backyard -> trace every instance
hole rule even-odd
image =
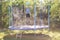
[[[30,0],[16,0],[18,1],[14,0],[13,1],[11,0],[0,0],[0,40],[60,40],[60,0],[42,0],[44,1],[40,0],[32,0],[34,1]],[[21,30],[20,29],[18,30],[12,30],[8,27],[10,26],[14,26],[11,28],[13,29],[13,27],[19,28],[19,27],[22,28],[24,27],[21,27],[22,25],[25,26],[23,25],[28,25],[26,26],[30,25],[32,26],[29,28],[33,28],[33,30],[28,30],[30,29],[26,30],[22,29],[24,30]],[[39,25],[39,28],[42,24],[43,26],[48,25],[49,26],[46,30],[44,27],[42,28],[37,29],[36,26],[37,25]],[[26,29],[28,27],[25,28]]]

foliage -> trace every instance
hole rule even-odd
[[[3,27],[8,27],[9,22],[8,24],[9,18],[8,13],[9,15],[8,6],[16,5],[19,4],[19,8],[21,8],[21,4],[22,6],[24,3],[25,8],[27,6],[26,3],[27,1],[31,3],[30,4],[29,6],[33,9],[30,11],[33,11],[34,5],[34,1],[32,0],[26,0],[22,1],[24,0],[19,0],[15,1],[9,0],[11,1],[1,2],[2,4],[2,12],[1,17],[2,15],[1,19],[3,23]],[[51,7],[50,12],[50,16],[51,22],[58,22],[56,23],[60,22],[60,1],[58,0],[53,0],[50,4]],[[48,0],[44,0],[45,2],[45,4],[43,5],[48,6],[49,3]],[[36,0],[37,7],[38,6],[40,6],[40,4],[38,0]],[[37,9],[37,13],[39,12]],[[40,8],[36,8],[38,9]],[[33,7],[32,8],[32,6],[33,6]],[[1,8],[1,7],[0,6],[0,8]],[[33,14],[32,13],[32,15],[33,15]]]
[[[2,21],[3,25],[1,26],[6,27],[7,27],[9,23],[7,22],[9,21],[8,18],[8,6],[7,2],[2,2]]]
[[[51,20],[55,22],[58,21],[60,22],[60,1],[58,0],[54,0],[52,4],[51,2]]]
[[[0,28],[2,25],[2,3],[0,3]]]

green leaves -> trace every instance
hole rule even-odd
[[[8,19],[9,21],[8,16],[8,2],[2,2],[2,19],[3,27],[8,27]]]
[[[26,3],[27,1],[30,2],[29,5],[31,8],[31,13],[33,11],[33,7],[35,3],[34,2],[33,0],[17,0],[13,1],[12,0],[8,1],[0,3],[1,4],[2,4],[2,14],[1,14],[3,19],[2,19],[4,27],[5,26],[9,25],[8,24],[9,19],[8,21],[9,18],[8,15],[9,10],[8,9],[9,4],[10,6],[14,5],[19,4],[18,6],[21,10],[21,5],[25,4],[23,5],[26,7],[27,6]],[[50,13],[51,11],[50,16],[51,21],[60,21],[60,1],[58,0],[54,0],[50,3],[49,4],[48,0],[44,0],[45,2],[44,6],[45,4],[45,6],[50,5],[51,5]],[[37,11],[37,13],[41,11],[38,11],[39,7],[41,6],[39,0],[36,0],[36,6],[38,6]],[[0,7],[1,10],[1,5]],[[0,12],[1,12],[1,11],[0,10]],[[32,15],[33,17],[33,14]]]
[[[56,21],[60,21],[59,15],[60,17],[60,10],[59,12],[60,8],[59,6],[60,6],[59,0],[54,0],[53,5],[51,5],[51,19]]]

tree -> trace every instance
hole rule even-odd
[[[0,4],[0,8],[1,9],[1,6],[2,5],[2,10],[1,10],[0,10],[1,12],[2,14],[0,16],[2,16],[1,19],[3,23],[3,27],[8,27],[9,22],[8,24],[9,19],[8,12],[9,14],[8,7],[9,6],[10,6],[14,5],[19,4],[19,8],[21,8],[20,4],[21,5],[24,5],[26,8],[26,3],[27,1],[31,3],[30,4],[29,6],[31,7],[31,11],[33,13],[32,11],[35,11],[33,10],[34,8],[34,4],[35,4],[33,0],[26,0],[22,1],[24,0],[20,0],[14,1],[10,0],[10,1],[1,2],[3,3],[1,4]],[[56,22],[60,22],[60,1],[58,0],[53,0],[50,4],[51,7],[50,12],[50,17],[52,23],[52,21]],[[36,6],[38,6],[37,9],[37,13],[41,11],[38,11],[40,6],[41,6],[39,2],[39,0],[36,0]],[[49,3],[48,0],[44,0],[45,2],[44,6],[47,7]],[[32,13],[32,15],[33,15],[33,14]]]
[[[51,20],[56,22],[56,21],[60,22],[60,1],[58,0],[54,0],[52,4],[51,2]]]

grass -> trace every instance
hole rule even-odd
[[[0,30],[0,40],[20,40],[20,38],[15,39],[17,38],[14,36],[13,35],[17,33],[21,33],[23,31],[13,30],[15,31],[7,30]],[[47,30],[42,30],[44,31],[38,30],[35,31],[36,34],[40,34],[41,33],[49,36],[50,38],[51,36],[51,40],[60,40],[60,31],[51,31],[56,29],[53,29],[49,31]],[[28,38],[22,38],[22,40],[33,40],[34,39],[35,40],[35,38],[30,38],[28,35]],[[25,34],[31,33],[35,33],[31,30],[29,31],[24,31]],[[41,39],[39,36],[38,39],[40,38]],[[32,37],[34,37],[33,35]],[[44,40],[44,37],[43,38]]]

